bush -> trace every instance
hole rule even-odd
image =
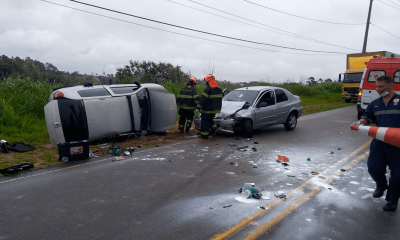
[[[49,96],[54,88],[61,87],[61,84],[49,84],[45,82],[34,81],[28,77],[17,77],[13,78],[9,77],[0,82],[0,125],[17,126],[23,128],[30,123],[31,119],[37,118],[44,119],[44,112],[43,108],[48,101]]]

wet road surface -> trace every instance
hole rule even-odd
[[[370,138],[349,130],[349,124],[356,120],[356,107],[345,108],[301,117],[295,131],[286,131],[281,125],[258,130],[251,139],[220,136],[206,140],[191,138],[178,142],[142,149],[134,153],[132,157],[113,162],[111,157],[80,162],[0,179],[0,239],[228,239],[399,239],[397,232],[400,226],[398,212],[390,213],[381,210],[386,200],[371,198],[375,186],[366,169]],[[245,183],[253,183],[263,189],[263,200],[243,199],[237,190]],[[289,166],[284,166],[276,161],[278,153],[290,158]],[[273,195],[286,194],[287,199],[280,199]],[[313,171],[320,174],[312,175]]]

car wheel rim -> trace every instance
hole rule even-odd
[[[296,121],[297,123],[296,118],[297,117],[293,116],[290,118],[289,124],[291,128],[294,128],[296,125]]]

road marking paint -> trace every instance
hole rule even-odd
[[[3,184],[19,180],[35,177],[52,173],[70,169],[84,166],[96,163],[104,162],[105,161],[110,160],[115,157],[112,157],[104,159],[91,161],[91,162],[79,164],[74,166],[64,167],[65,168],[49,171],[47,171],[39,174],[35,174],[23,177],[21,177],[0,182],[0,184]],[[178,145],[186,143],[191,142],[198,139],[194,139],[192,140],[186,141],[169,145],[159,147],[156,149],[161,149],[166,148],[172,146]],[[147,149],[143,150],[138,152],[139,153],[143,153],[148,152],[155,149]]]
[[[255,219],[259,217],[268,213],[278,205],[284,201],[283,199],[279,199],[266,206],[266,208],[268,207],[269,208],[265,210],[261,210],[251,216],[245,218],[238,223],[236,225],[229,229],[224,232],[220,233],[217,234],[212,237],[211,240],[219,240],[227,238],[232,236],[236,234],[242,230],[246,227]],[[351,157],[357,154],[362,150],[369,145],[371,141],[369,141],[339,161],[323,170],[322,172],[324,172],[335,166],[336,166],[343,162],[347,160]],[[311,179],[306,181],[301,184],[296,188],[287,193],[287,198],[290,197],[302,189],[310,184],[311,180]]]
[[[316,188],[315,188],[311,191],[306,194],[305,194],[299,199],[293,203],[288,206],[284,211],[267,223],[262,226],[262,227],[246,236],[245,240],[250,240],[258,238],[261,235],[271,228],[277,223],[283,219],[289,214],[300,206],[308,200],[313,196],[323,189],[323,188],[324,187],[320,186]]]
[[[243,239],[247,240],[252,240],[257,238],[263,234],[271,228],[277,223],[283,219],[294,210],[303,204],[312,197],[314,196],[324,188],[325,187],[319,186],[318,186],[311,191],[304,195],[299,199],[293,203],[289,205],[287,209],[286,209],[281,213],[270,221],[265,224],[260,228],[259,229],[248,234],[246,238]],[[363,159],[369,154],[369,149],[368,151],[364,153],[348,164],[343,168],[348,169],[350,168]],[[328,183],[335,179],[335,175],[336,176],[342,174],[344,173],[340,171],[326,181],[326,183]]]

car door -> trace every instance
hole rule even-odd
[[[274,91],[267,91],[263,93],[262,94],[255,106],[255,119],[254,124],[255,128],[259,128],[268,126],[273,125],[275,124],[277,120],[277,116]]]
[[[276,89],[275,91],[276,99],[277,111],[276,109],[277,115],[277,124],[284,123],[285,123],[291,107],[291,104],[285,92],[281,89]]]

